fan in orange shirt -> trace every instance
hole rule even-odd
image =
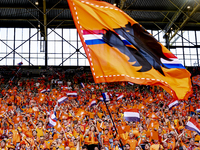
[[[19,124],[14,124],[14,128],[15,129],[12,128],[11,130],[10,126],[13,126],[11,123],[9,126],[10,129],[9,132],[12,133],[13,137],[12,135],[12,142],[15,146],[17,142],[18,144],[20,141],[20,134],[18,130],[17,131],[18,125]]]
[[[33,126],[34,128],[37,132],[37,137],[45,136],[44,135],[43,131],[44,131],[46,127],[46,123],[48,122],[43,123],[40,119],[38,122],[38,125],[37,126],[33,123],[32,118],[30,118],[30,122]],[[46,119],[46,121],[47,121],[47,120]]]
[[[108,149],[112,148],[111,147],[111,146],[109,142],[110,137],[109,134],[109,129],[105,129],[104,133],[105,134],[101,135],[101,140],[102,146]]]
[[[114,144],[113,142],[113,146],[112,150],[119,150],[123,148],[120,147],[120,143],[118,139],[115,139],[113,140]]]
[[[80,148],[80,144],[78,140],[76,139],[74,139],[73,142],[73,147],[70,147],[70,150],[79,150]]]
[[[26,144],[24,140],[20,142],[20,150],[26,150]]]
[[[122,121],[120,120],[118,120],[117,129],[117,130],[119,134],[120,135],[125,133],[126,126],[122,125]]]
[[[129,122],[127,126],[126,124],[125,131],[128,132],[128,135],[130,131],[131,132],[138,138],[139,134],[139,132],[136,122]]]
[[[32,133],[31,135],[26,134],[26,135],[22,133],[21,132],[22,140],[23,142],[24,140],[26,147],[34,147],[35,145],[35,143],[33,139],[31,138],[32,136],[31,137]]]
[[[77,126],[75,132],[73,134],[75,138],[79,141],[80,145],[81,146],[85,144],[83,142],[84,138],[82,132],[81,134],[81,130],[80,126]]]
[[[153,141],[158,140],[159,142],[159,137],[158,132],[156,128],[152,129],[150,129],[150,141]]]
[[[159,128],[159,124],[158,120],[159,118],[155,113],[151,113],[148,117],[152,119],[151,120],[148,127],[150,130],[150,128],[155,129],[155,128],[158,129]]]
[[[13,144],[13,133],[11,132],[8,133],[8,138],[6,142],[8,146],[12,146]]]
[[[97,127],[93,125],[91,126],[90,127],[89,131],[84,134],[87,135],[88,135],[89,139],[89,149],[94,149],[94,147],[96,147],[99,142],[98,143],[98,138],[97,138],[99,133],[98,132],[97,128],[95,128]]]
[[[168,137],[168,143],[167,141],[168,145],[168,149],[175,150],[176,141],[175,140],[173,137],[173,134],[169,134]]]
[[[128,138],[127,143],[130,145],[130,149],[133,150],[134,150],[137,145],[138,142],[135,138],[134,134],[131,132],[129,132],[129,140]]]
[[[13,119],[14,124],[16,124],[20,122],[20,120],[21,122],[23,117],[21,116],[21,112],[19,111],[18,110],[17,115],[14,116]]]
[[[154,145],[153,143],[150,147],[150,150],[158,150],[163,149],[163,146],[162,145],[158,143],[158,140],[154,140]]]
[[[89,118],[94,119],[95,113],[92,107],[88,113],[89,117]]]

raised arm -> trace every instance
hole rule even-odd
[[[49,117],[47,115],[44,125],[44,130],[46,130],[46,127],[49,121]]]
[[[33,122],[32,118],[30,118],[30,122],[33,126],[35,130],[37,127]]]

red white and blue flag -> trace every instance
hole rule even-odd
[[[117,100],[119,100],[123,98],[124,96],[122,93],[117,96]]]
[[[200,113],[200,108],[197,108],[196,111],[198,113]]]
[[[89,107],[93,107],[93,106],[97,105],[97,104],[96,100],[92,100],[89,105]]]
[[[103,94],[102,92],[102,97],[100,98],[101,100],[110,101],[110,96],[108,92],[104,92]]]
[[[185,69],[185,68],[176,56],[171,53],[165,53],[165,54],[170,60],[171,61],[167,60],[166,60],[162,58],[161,57],[161,62],[168,68],[174,68]]]
[[[140,115],[138,109],[128,109],[124,111],[124,117],[126,121],[134,121],[139,122],[140,120]]]
[[[56,117],[56,113],[52,110],[49,117],[49,124],[48,125],[52,127],[56,126],[57,118]]]
[[[83,30],[83,36],[85,40],[85,43],[88,45],[102,44],[106,42],[103,40],[103,34],[107,33],[106,32],[105,30]]]
[[[68,91],[67,94],[68,97],[77,97],[77,92],[75,91]]]
[[[81,83],[81,87],[84,88],[85,88],[85,87],[84,83]]]
[[[39,92],[42,93],[46,93],[46,89],[43,89]]]
[[[22,66],[23,64],[23,62],[18,63],[18,66]]]
[[[130,85],[134,85],[134,83],[130,82],[127,83]]]
[[[179,104],[178,100],[172,100],[168,105],[169,109],[172,109],[174,107],[179,105]]]
[[[186,129],[197,132],[200,136],[200,126],[198,122],[196,122],[196,120],[192,118],[190,118],[185,127]]]
[[[102,95],[101,97],[100,95],[100,100],[103,101],[104,100]]]
[[[69,99],[65,96],[62,97],[61,96],[58,100],[58,103],[61,104],[68,100]]]

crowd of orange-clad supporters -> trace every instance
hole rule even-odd
[[[198,86],[193,87],[193,94],[186,100],[179,100],[179,105],[170,110],[167,105],[173,98],[162,89],[158,87],[148,86],[130,85],[127,83],[116,83],[102,84],[84,83],[84,88],[70,80],[62,85],[50,85],[42,79],[37,81],[31,80],[26,80],[16,85],[11,84],[7,89],[1,89],[0,108],[0,150],[51,150],[104,150],[118,150],[122,149],[127,150],[158,150],[162,149],[167,150],[196,150],[200,149],[200,136],[195,132],[185,129],[185,125],[190,117],[194,118],[198,122],[200,121],[196,110],[200,108],[200,94]],[[127,122],[124,118],[124,110],[133,108],[138,108],[140,115],[140,122]],[[101,99],[101,92],[107,91],[111,97],[107,105],[116,126],[114,127],[110,116],[105,104]],[[77,91],[77,97],[68,97],[68,100],[61,104],[57,102],[60,97],[65,96],[68,91]],[[50,115],[54,110],[56,113],[56,125],[52,127],[49,126]],[[90,107],[90,101],[96,100],[97,104]],[[50,89],[50,92],[40,93],[43,89]],[[116,100],[118,94],[123,94],[123,98]]]

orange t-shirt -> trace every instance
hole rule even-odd
[[[150,146],[150,150],[159,150],[160,147],[163,148],[162,145],[158,144],[154,144]]]
[[[134,150],[137,145],[137,140],[133,139],[129,139],[128,141],[127,139],[127,143],[130,145],[130,149],[133,150]]]
[[[175,148],[175,140],[172,140],[172,142],[168,142],[168,149],[170,149],[174,150]]]
[[[89,138],[90,144],[98,144],[97,134],[90,131],[89,134]]]
[[[110,146],[109,140],[109,136],[107,135],[102,135],[101,137],[103,140],[103,145],[106,146]]]

